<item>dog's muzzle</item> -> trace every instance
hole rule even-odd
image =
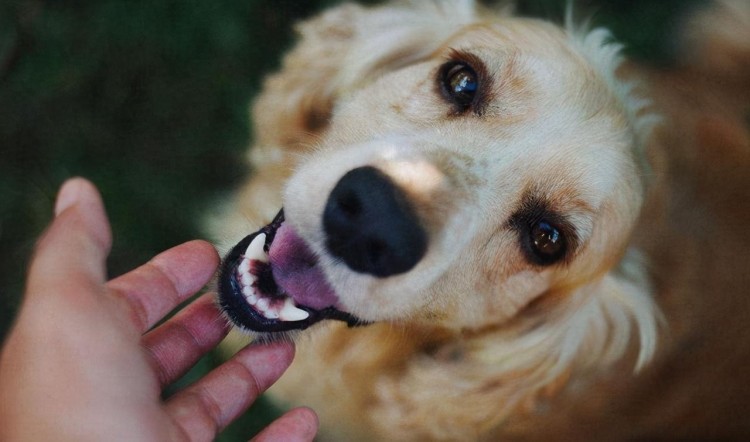
[[[240,241],[225,257],[221,266],[218,284],[220,305],[232,322],[245,329],[260,332],[280,332],[304,329],[321,320],[330,319],[345,321],[351,326],[367,323],[345,311],[336,292],[326,278],[317,255],[310,249],[306,242],[285,219],[282,211],[271,223]],[[322,219],[327,252],[354,272],[382,278],[405,273],[414,268],[426,253],[428,239],[404,193],[388,176],[372,167],[360,167],[345,174],[338,182],[328,197]]]

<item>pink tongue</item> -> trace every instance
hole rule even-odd
[[[317,259],[313,253],[291,227],[288,223],[284,223],[278,229],[269,250],[269,257],[273,276],[276,283],[285,293],[293,298],[297,304],[318,310],[338,304],[338,298],[317,265]]]

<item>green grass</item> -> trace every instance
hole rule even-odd
[[[222,192],[229,190],[244,174],[241,156],[249,141],[247,107],[263,73],[276,66],[279,52],[290,44],[289,22],[312,12],[313,6],[298,7],[293,2],[227,1],[178,1],[143,2],[111,1],[16,2],[2,5],[0,60],[6,60],[0,73],[0,135],[2,154],[0,162],[0,212],[1,286],[5,289],[4,325],[21,288],[20,281],[33,240],[46,224],[57,187],[67,177],[81,174],[93,180],[103,192],[116,240],[109,264],[113,275],[124,272],[159,251],[200,234],[197,222],[203,209]]]
[[[22,289],[24,271],[35,239],[49,220],[55,193],[62,180],[78,174],[92,179],[102,191],[112,223],[115,242],[109,262],[112,277],[125,272],[166,248],[202,235],[198,221],[214,199],[227,192],[244,177],[243,154],[251,136],[246,111],[263,75],[278,65],[279,55],[292,43],[291,23],[336,1],[248,0],[157,0],[146,2],[119,0],[7,0],[0,4],[0,252],[0,339],[10,326]],[[635,56],[654,61],[668,60],[670,30],[685,1],[581,1],[578,11],[595,11],[596,22],[610,26]],[[275,413],[263,403],[253,411],[261,418],[239,423],[225,432],[224,441],[245,438]],[[565,2],[556,0],[521,0],[519,11],[529,15],[559,17]],[[188,375],[191,380],[213,367],[217,360],[210,354]]]

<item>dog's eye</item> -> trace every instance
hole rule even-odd
[[[537,262],[542,265],[550,265],[560,260],[565,254],[567,247],[566,239],[561,230],[549,222],[542,220],[535,223],[529,230],[528,246],[534,257]]]
[[[468,109],[473,103],[479,87],[479,81],[476,73],[468,64],[461,62],[453,62],[445,65],[442,70],[441,86],[444,96],[455,104],[462,111]]]
[[[517,210],[513,213],[508,221],[508,227],[516,231],[521,251],[529,263],[539,266],[547,266],[556,264],[572,256],[579,247],[580,241],[575,226],[564,215],[550,207],[550,203],[542,197],[533,192],[524,196]]]

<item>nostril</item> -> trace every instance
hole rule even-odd
[[[359,217],[361,213],[362,209],[362,204],[358,196],[352,192],[348,192],[338,197],[336,202],[343,215],[353,219]]]
[[[323,216],[323,222],[326,235],[326,246],[331,254],[343,260],[349,268],[355,271],[381,277],[389,276],[409,271],[421,260],[427,249],[427,236],[406,197],[390,178],[375,168],[367,166],[355,169],[344,175],[338,182],[329,196]]]

